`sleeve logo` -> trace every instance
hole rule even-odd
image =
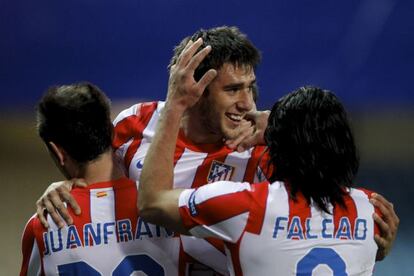
[[[198,212],[196,208],[195,198],[195,194],[196,190],[194,190],[191,194],[188,201],[188,204],[191,216],[193,216],[193,217],[198,215]]]

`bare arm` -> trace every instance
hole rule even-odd
[[[196,54],[196,50],[201,46],[203,40],[199,39],[194,42],[190,41],[185,48],[179,58],[176,65],[171,68],[168,93],[166,103],[158,124],[156,133],[146,156],[140,180],[138,204],[140,215],[144,220],[155,224],[164,226],[172,230],[182,233],[187,233],[182,223],[178,207],[178,199],[182,190],[171,190],[173,185],[173,157],[180,125],[180,121],[185,111],[196,103],[208,84],[214,79],[217,73],[215,70],[210,70],[197,82],[193,79],[194,72],[197,67],[204,58],[212,49],[208,46]]]

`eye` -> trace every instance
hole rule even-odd
[[[239,87],[231,87],[224,90],[225,91],[229,93],[233,94],[237,93],[240,89]]]

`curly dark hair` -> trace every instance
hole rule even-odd
[[[110,116],[110,102],[103,92],[95,85],[88,83],[78,83],[69,85],[50,87],[37,105],[37,123],[39,136],[47,143],[51,141],[63,147],[65,150],[73,159],[81,164],[95,159],[111,146],[113,127]]]
[[[298,191],[302,193],[309,203],[313,201],[323,211],[328,212],[328,203],[345,207],[343,196],[346,192],[346,188],[353,186],[353,181],[359,167],[359,159],[353,135],[351,131],[346,112],[336,96],[332,92],[315,87],[303,87],[278,100],[273,107],[269,119],[268,126],[265,132],[265,139],[270,155],[270,162],[276,167],[270,178],[272,182],[277,180],[286,182],[291,194],[294,198]]]

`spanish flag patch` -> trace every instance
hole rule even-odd
[[[107,196],[107,192],[105,191],[100,191],[102,192],[97,192],[96,194],[97,198],[103,197]]]

